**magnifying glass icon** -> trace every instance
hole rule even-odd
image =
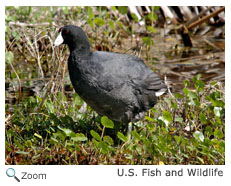
[[[14,177],[19,183],[20,181],[15,175],[15,170],[12,168],[8,168],[6,171],[6,175],[9,177]]]

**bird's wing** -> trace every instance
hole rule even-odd
[[[100,87],[110,90],[116,88],[120,86],[124,83],[129,83],[133,86],[142,89],[157,91],[161,89],[166,87],[162,80],[149,68],[147,67],[141,59],[135,56],[129,55],[105,52],[94,52],[95,57],[94,58],[96,63],[98,63],[98,71],[96,75],[97,77],[97,81]]]

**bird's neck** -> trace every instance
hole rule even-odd
[[[89,55],[90,51],[90,45],[88,41],[84,42],[86,43],[81,43],[73,42],[72,44],[68,45],[70,52],[76,53],[74,54],[80,56],[85,55]]]

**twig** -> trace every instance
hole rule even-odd
[[[207,12],[211,10],[213,7],[213,6],[210,7],[202,11],[196,16],[194,17],[185,24],[187,27],[189,25],[198,19],[202,16]]]
[[[51,77],[46,90],[41,102],[39,107],[37,111],[39,112],[39,111],[42,107],[48,94],[48,90],[51,89],[52,84],[54,79],[54,76],[55,68],[54,68],[51,74]],[[52,56],[52,60],[50,61],[56,61],[54,60],[55,56],[54,53],[55,53],[53,48]]]
[[[168,92],[172,98],[174,97],[172,93],[171,92],[169,85],[169,83],[167,83],[167,76],[165,74],[164,81],[165,85],[166,84]]]
[[[204,39],[205,42],[212,47],[217,50],[219,50],[221,49],[206,39]]]
[[[105,125],[102,130],[101,137],[101,141],[103,138],[104,133],[105,129]]]
[[[35,48],[34,52],[35,50],[35,54],[37,57],[36,58],[38,63],[39,69],[42,77],[44,77],[44,75],[41,64],[40,59],[39,50],[37,42],[36,36],[34,36],[34,42]]]
[[[186,28],[191,29],[200,24],[206,21],[212,17],[216,16],[217,15],[225,10],[225,7],[224,6],[219,9],[206,16],[202,18],[197,21],[196,21],[188,26],[188,27]]]
[[[19,91],[19,101],[22,93],[21,92],[21,81],[18,75],[11,62],[9,63],[17,78],[19,85],[18,89]]]
[[[58,25],[54,23],[56,22],[48,23],[50,22],[41,23],[37,23],[31,24],[33,23],[28,23],[14,22],[13,23],[12,21],[7,24],[10,26],[14,26],[27,27],[31,27],[44,26],[48,26],[52,25],[56,26]]]
[[[170,11],[169,7],[163,6],[161,6],[161,8],[165,16],[165,18],[169,17],[171,20],[173,24],[177,24],[178,22],[171,11]]]

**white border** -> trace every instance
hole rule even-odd
[[[225,117],[225,147],[226,153],[225,151],[226,161],[226,166],[230,168],[231,171],[231,80],[231,74],[229,69],[231,69],[231,63],[230,65],[231,59],[231,20],[227,18],[231,17],[231,5],[228,6],[226,6],[225,17],[226,17],[225,30],[226,35],[225,38],[226,42],[225,43],[225,62],[226,60],[225,67],[225,80],[226,78],[225,85],[225,112],[226,119]]]
[[[5,136],[3,131],[5,131],[5,110],[4,101],[2,101],[0,121],[1,140],[0,141],[0,175],[1,185],[14,185],[18,184],[25,185],[63,185],[67,184],[84,185],[131,185],[174,185],[178,186],[185,185],[203,185],[216,186],[221,184],[224,185],[230,185],[230,180],[229,178],[231,166],[231,125],[230,127],[231,120],[231,85],[230,83],[231,75],[230,71],[231,67],[230,63],[231,61],[231,18],[231,1],[221,0],[195,0],[191,1],[179,0],[172,1],[166,0],[157,1],[151,0],[128,0],[124,1],[120,0],[114,1],[104,0],[98,1],[94,0],[64,0],[60,1],[56,0],[51,1],[35,0],[1,0],[0,5],[0,53],[1,57],[0,70],[0,89],[1,91],[0,96],[1,100],[5,100],[5,91],[4,87],[5,79],[5,62],[4,58],[5,54],[4,40],[5,36],[5,6],[84,6],[95,6],[126,5],[135,5],[137,6],[142,5],[191,6],[210,6],[218,5],[216,6],[226,5],[226,41],[226,52],[225,56],[226,60],[226,85],[225,89],[226,95],[226,156],[226,166],[179,166],[181,165],[173,166],[73,166],[11,166],[9,167],[15,167],[16,175],[20,174],[23,171],[27,171],[33,173],[40,173],[45,172],[48,176],[47,180],[24,180],[18,183],[12,178],[7,177],[5,174],[6,169],[10,166],[5,166]],[[185,171],[188,167],[207,168],[218,168],[224,171],[224,175],[222,178],[216,177],[210,177],[206,178],[202,177],[190,177],[186,176],[182,177],[171,177],[167,178],[163,176],[161,177],[117,177],[117,168],[134,168],[136,172],[140,172],[142,168],[148,168],[153,169],[157,168],[163,171],[167,169],[179,169],[183,167]]]

